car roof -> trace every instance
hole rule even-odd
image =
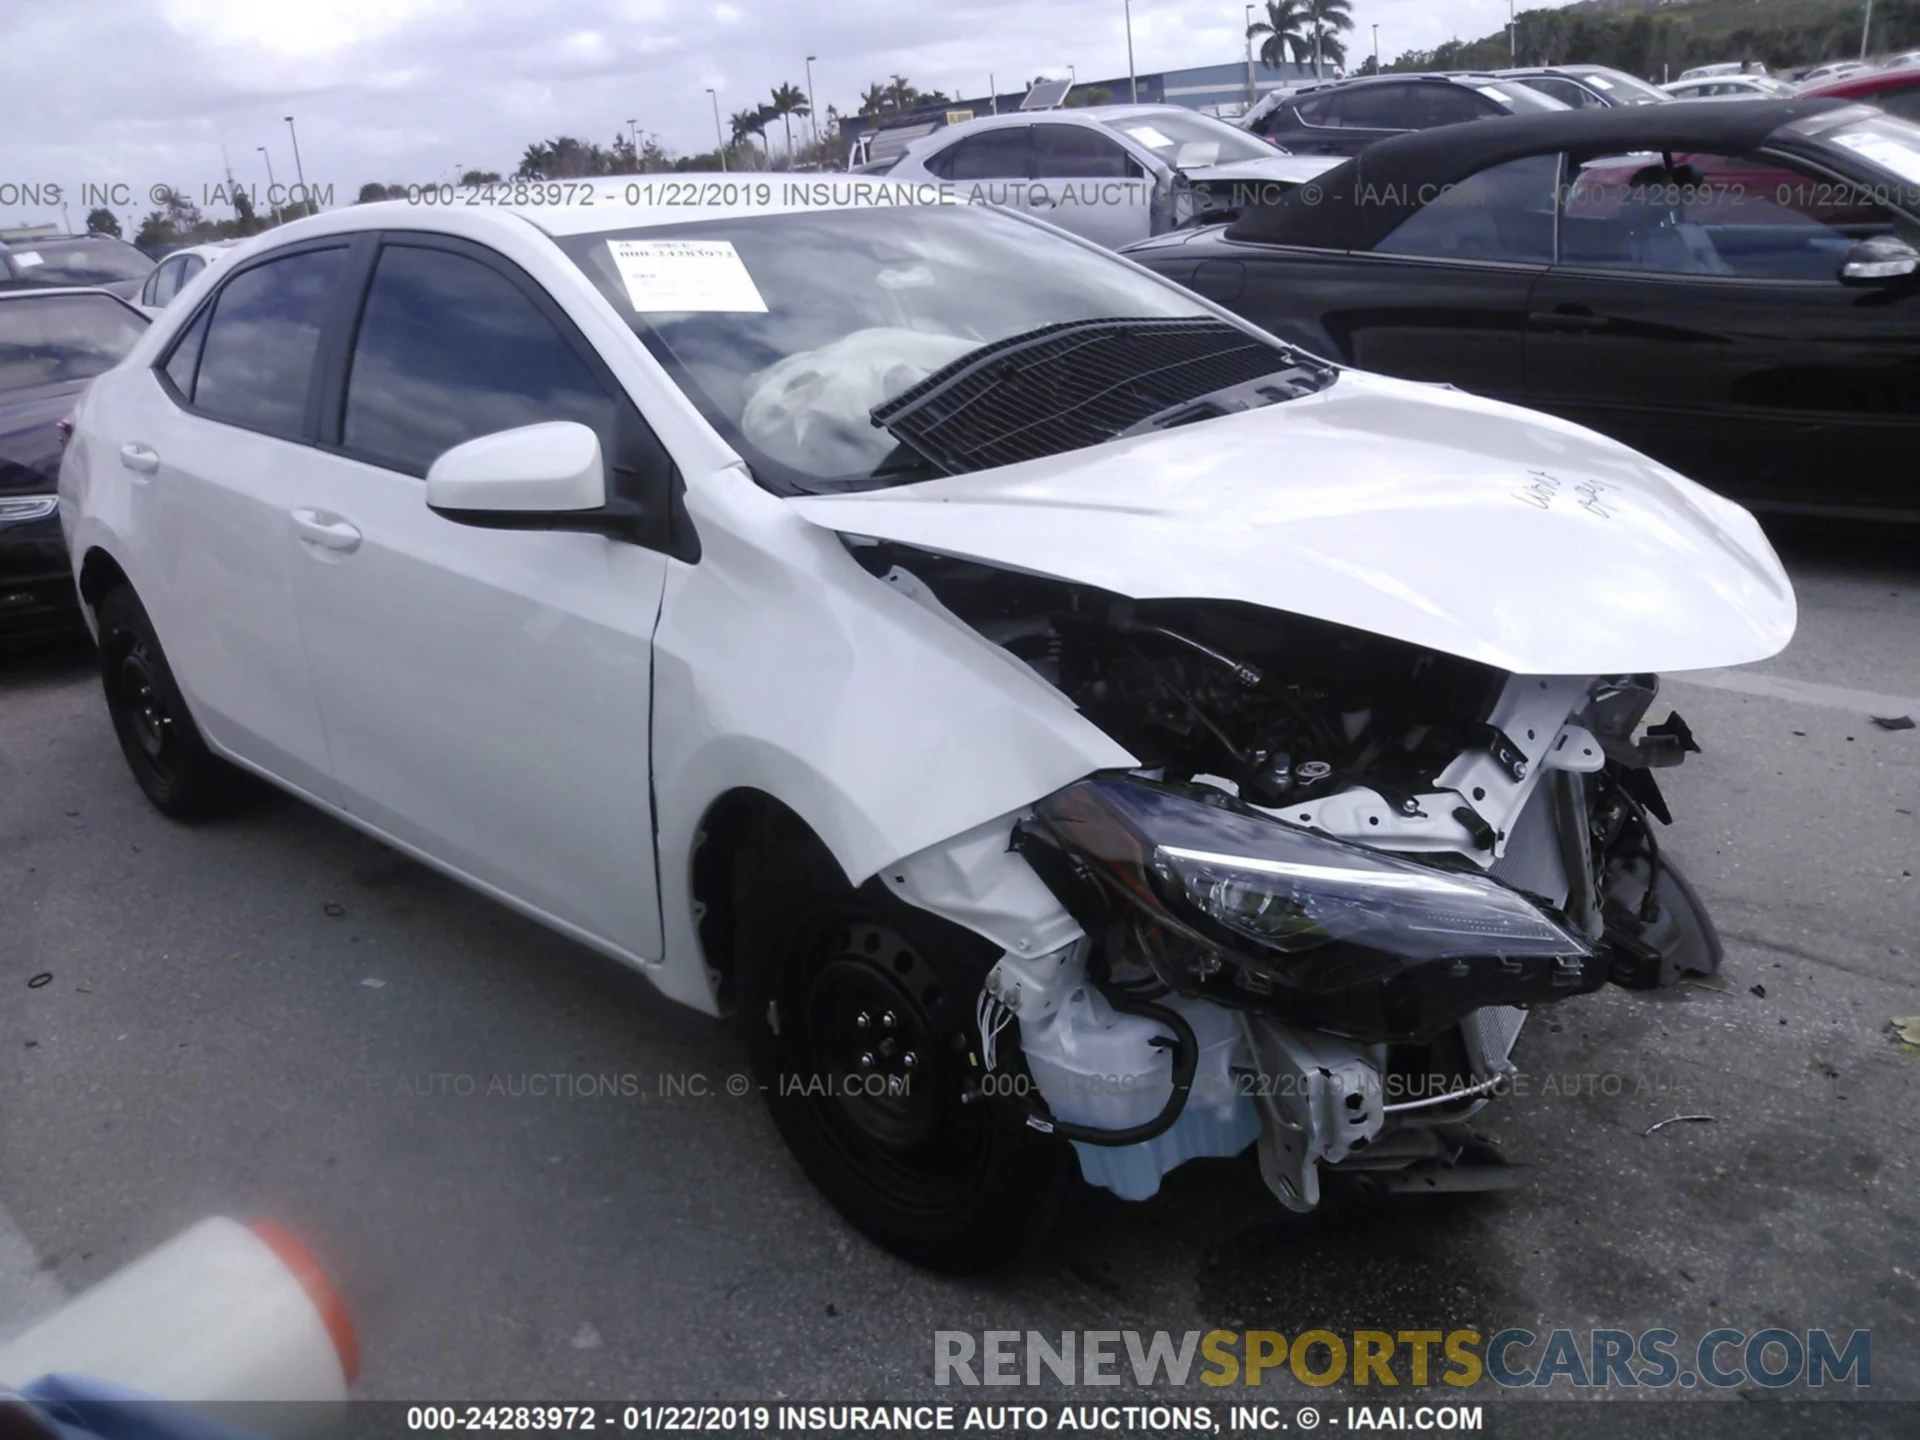
[[[1445,185],[1453,184],[1493,164],[1566,149],[1590,155],[1660,150],[1739,154],[1760,147],[1783,125],[1847,105],[1839,99],[1795,99],[1728,104],[1705,100],[1651,106],[1569,109],[1455,124],[1383,139],[1304,189],[1284,193],[1272,203],[1247,210],[1226,232],[1229,239],[1291,244],[1330,249],[1369,249]]]

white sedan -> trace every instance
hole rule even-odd
[[[1025,211],[1105,246],[1116,249],[1210,214],[1219,216],[1271,199],[1332,169],[1339,157],[1291,155],[1224,121],[1175,105],[1111,105],[981,117],[934,133],[912,143],[887,178],[912,183],[947,184],[961,195]]]
[[[923,1264],[972,1269],[1010,1257],[1041,1232],[1069,1173],[1137,1200],[1186,1159],[1252,1152],[1280,1204],[1311,1209],[1326,1173],[1453,1191],[1511,1184],[1462,1126],[1502,1082],[1526,1007],[1715,968],[1713,926],[1649,826],[1665,810],[1646,767],[1679,762],[1693,742],[1674,718],[1637,735],[1659,671],[1749,663],[1779,651],[1794,629],[1793,591],[1748,513],[1594,432],[1462,393],[1347,371],[1287,346],[1129,262],[1018,214],[963,205],[796,210],[765,179],[603,183],[592,204],[508,212],[360,205],[278,228],[201,279],[80,402],[60,476],[60,517],[123,759],[157,808],[186,821],[235,803],[256,776],[637,971],[697,1011],[738,1014],[767,1105],[805,1171],[859,1227]],[[635,207],[620,197],[692,184],[741,197],[733,208]]]
[[[1660,87],[1677,99],[1746,100],[1783,98],[1794,94],[1793,86],[1763,74],[1740,74],[1736,73],[1690,78],[1670,83]]]
[[[169,304],[205,269],[230,253],[242,241],[224,240],[183,246],[167,254],[148,276],[134,303],[150,316],[156,316]]]

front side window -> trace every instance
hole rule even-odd
[[[163,262],[149,279],[144,289],[146,293],[144,303],[160,309],[169,303],[178,289],[184,272],[184,257],[177,257]]]
[[[113,298],[99,295],[25,295],[0,302],[0,393],[89,378],[108,370],[125,356],[147,327],[146,318]]]
[[[560,246],[604,294],[724,438],[775,488],[806,491],[866,488],[925,476],[900,475],[893,467],[895,441],[871,420],[872,410],[983,346],[1069,321],[1214,318],[1199,299],[1011,215],[959,205],[750,216],[559,239]]]
[[[1528,157],[1491,167],[1447,189],[1402,223],[1374,248],[1380,253],[1450,259],[1489,260],[1549,264],[1553,257],[1555,186],[1560,162],[1557,153]]]
[[[614,402],[569,342],[521,287],[481,261],[438,249],[398,244],[382,248],[352,350],[343,421],[342,446],[385,466],[421,476],[442,452],[479,436],[545,421],[577,421],[597,430],[609,462],[614,452]]]
[[[1672,275],[1712,275],[1768,280],[1835,281],[1848,253],[1859,240],[1905,228],[1868,195],[1774,157],[1691,154],[1678,157],[1672,169],[1642,157],[1614,157],[1585,164],[1567,191],[1561,226],[1561,257],[1564,263]]]
[[[1035,127],[1034,140],[1035,174],[1041,179],[1064,178],[1125,179],[1137,175],[1137,167],[1118,142],[1101,132],[1080,126],[1044,124]]]
[[[191,400],[207,416],[288,438],[301,437],[324,315],[344,266],[345,247],[298,252],[253,266],[232,278],[218,294],[204,342]]]

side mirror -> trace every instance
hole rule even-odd
[[[1851,285],[1875,285],[1914,276],[1920,269],[1920,252],[1906,242],[1892,235],[1881,235],[1868,238],[1854,245],[1847,255],[1839,273],[1841,283]]]
[[[599,510],[606,505],[605,471],[598,436],[591,428],[576,422],[548,422],[485,435],[447,450],[434,461],[426,477],[426,503],[430,509],[466,523],[507,525],[537,523],[543,519]]]

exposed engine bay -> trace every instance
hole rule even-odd
[[[977,1010],[989,1088],[1028,1095],[1032,1124],[1074,1141],[1086,1179],[1131,1199],[1153,1194],[1164,1172],[1197,1155],[1233,1155],[1256,1143],[1267,1184],[1292,1209],[1317,1205],[1323,1169],[1391,1190],[1503,1189],[1525,1174],[1477,1147],[1464,1125],[1514,1071],[1509,1055],[1529,1009],[1614,984],[1643,989],[1718,968],[1720,943],[1691,886],[1660,850],[1652,826],[1671,820],[1653,774],[1698,748],[1677,714],[1635,735],[1658,690],[1656,676],[1525,676],[1318,620],[1222,601],[1133,601],[1110,593],[884,543],[850,543],[869,572],[1013,654],[1140,760],[1131,772],[1094,775],[1039,801],[1011,840],[1086,936],[1044,956],[1006,955],[988,976]]]

